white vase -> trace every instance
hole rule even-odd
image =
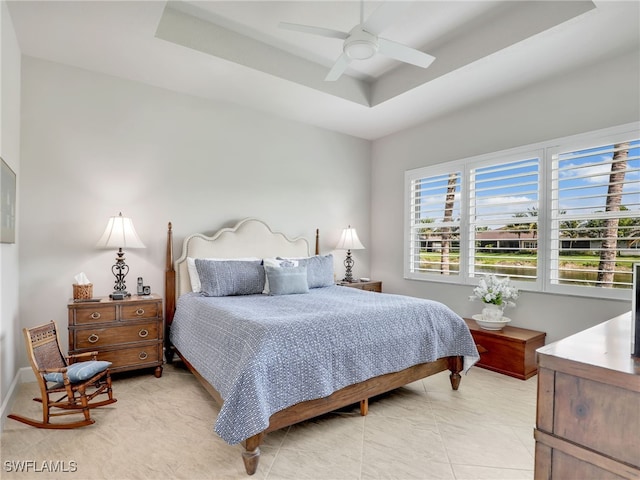
[[[482,311],[482,318],[487,321],[498,321],[502,320],[503,314],[503,308],[501,305],[489,304],[485,304],[485,305]]]

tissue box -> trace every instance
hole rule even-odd
[[[90,282],[89,284],[85,284],[81,285],[77,284],[73,284],[73,299],[87,299],[93,297],[93,286]]]

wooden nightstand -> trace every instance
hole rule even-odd
[[[100,302],[82,303],[68,302],[69,353],[74,354],[91,351],[98,351],[98,359],[112,362],[111,372],[116,372],[155,367],[155,376],[159,378],[162,374],[163,354],[163,339],[164,329],[162,299],[159,295],[153,294],[145,297],[132,296],[122,300],[112,300],[108,297],[100,297]]]
[[[358,281],[352,283],[342,282],[338,283],[338,285],[370,291],[381,293],[382,291],[382,281]]]
[[[524,380],[528,379],[537,373],[536,354],[536,349],[544,346],[546,334],[542,332],[515,327],[506,326],[500,331],[483,330],[473,319],[464,318],[477,346],[480,358],[476,365],[483,368]]]

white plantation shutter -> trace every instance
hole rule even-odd
[[[622,137],[607,139],[606,143],[594,144],[589,148],[571,149],[557,148],[552,154],[552,177],[550,210],[551,222],[551,261],[550,284],[577,287],[632,288],[631,266],[640,256],[640,140]],[[602,263],[601,257],[607,249],[612,250],[613,261]],[[583,257],[592,259],[587,273],[579,266]],[[612,178],[612,170],[619,170],[618,174]],[[607,271],[612,271],[610,278],[603,274]],[[616,204],[608,207],[608,199]],[[616,194],[615,187],[621,192]]]
[[[521,154],[519,159],[496,162],[470,169],[469,228],[469,272],[471,277],[493,274],[508,276],[517,281],[531,281],[537,279],[538,225],[540,178],[540,159],[536,151],[529,154]]]
[[[486,273],[511,277],[520,289],[607,298],[628,299],[633,280],[631,264],[640,262],[640,123],[635,123],[509,150],[421,168],[405,172],[405,278],[474,285]]]
[[[418,176],[409,179],[410,200],[408,224],[409,223],[408,269],[411,274],[459,275],[459,271],[460,231],[460,192],[462,171],[452,171],[424,177]]]

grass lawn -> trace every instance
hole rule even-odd
[[[483,252],[476,255],[476,264],[493,265],[499,264],[500,265],[519,267],[535,267],[537,263],[535,256],[527,252],[517,253],[485,253]],[[559,260],[561,267],[569,267],[577,269],[593,269],[598,267],[599,261],[599,255],[561,255]],[[619,271],[631,271],[633,263],[640,263],[640,255],[634,256],[617,257],[616,268]],[[420,252],[421,261],[428,263],[440,263],[440,252]],[[450,262],[451,266],[459,264],[459,254],[450,254]]]

